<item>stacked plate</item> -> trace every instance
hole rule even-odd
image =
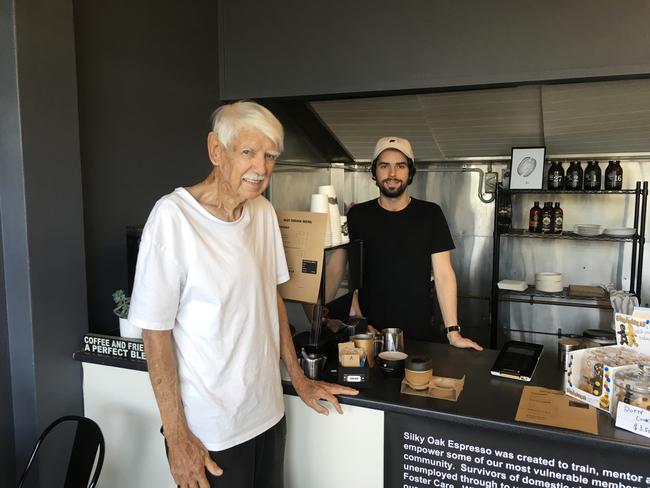
[[[561,273],[551,272],[540,272],[535,274],[535,287],[537,291],[551,293],[563,292],[563,277]]]
[[[600,225],[592,224],[577,224],[575,227],[576,234],[583,236],[599,236],[602,232],[602,228]]]
[[[612,227],[610,228],[606,228],[603,233],[610,236],[621,237],[629,237],[634,236],[636,232],[636,228],[630,228]]]

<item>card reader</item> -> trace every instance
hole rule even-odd
[[[531,380],[543,349],[543,345],[536,344],[517,341],[508,341],[504,345],[491,369],[491,375],[504,377],[527,382]]]

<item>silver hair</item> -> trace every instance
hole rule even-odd
[[[282,125],[276,117],[266,108],[255,102],[243,100],[221,106],[214,111],[211,117],[211,123],[213,132],[215,132],[220,142],[225,146],[230,148],[230,144],[242,129],[253,128],[258,130],[275,143],[279,152],[283,152],[283,145],[284,133]]]

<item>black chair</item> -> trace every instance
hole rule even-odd
[[[102,468],[105,450],[105,444],[103,435],[98,425],[91,419],[79,416],[64,416],[51,423],[43,432],[36,443],[21,477],[17,488],[21,488],[24,482],[42,443],[48,434],[56,427],[65,422],[71,422],[77,424],[65,480],[64,488],[95,488],[98,479]]]

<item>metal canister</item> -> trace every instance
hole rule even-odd
[[[577,339],[568,338],[558,340],[558,365],[564,374],[563,381],[563,390],[566,390],[567,382],[567,370],[570,356],[570,352],[581,348],[581,341]]]
[[[601,344],[592,340],[584,338],[566,338],[558,340],[558,367],[564,372],[563,385],[563,390],[566,390],[567,382],[567,375],[570,362],[571,352],[580,349],[585,349],[602,346]]]
[[[569,352],[581,348],[581,341],[577,339],[571,338],[565,338],[558,341],[558,365],[562,370],[566,371],[566,367],[568,363]]]

